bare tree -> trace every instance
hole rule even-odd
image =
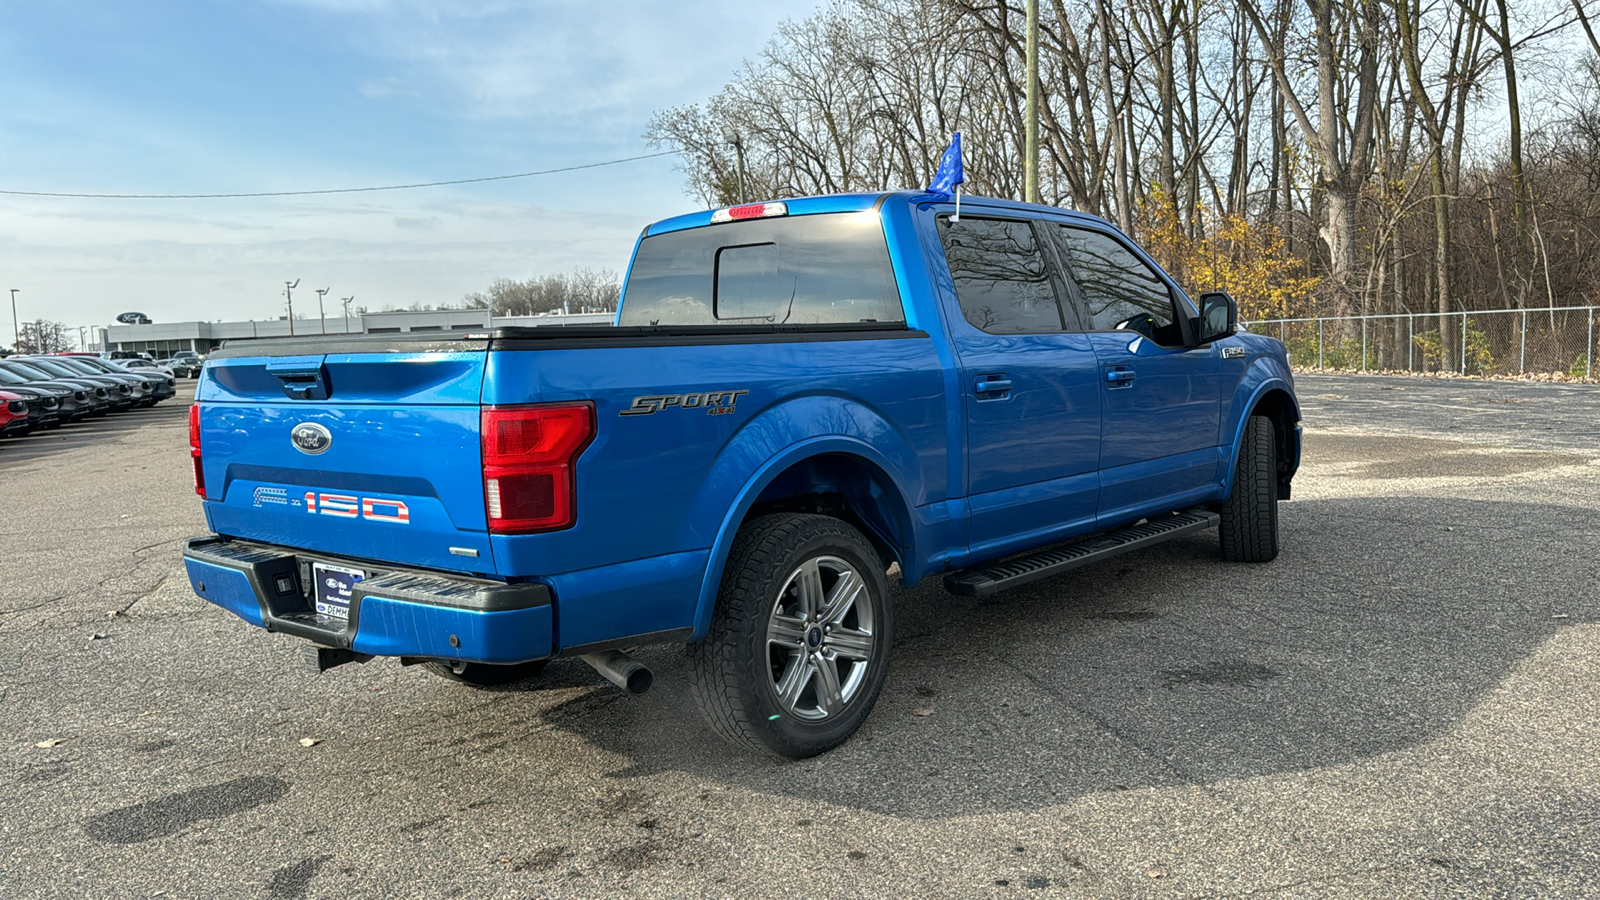
[[[1182,281],[1186,265],[1215,275],[1220,255],[1242,260],[1262,246],[1283,257],[1271,272],[1297,272],[1297,285],[1320,284],[1316,296],[1293,298],[1294,309],[1331,316],[1357,312],[1452,313],[1520,304],[1540,285],[1546,301],[1600,296],[1600,88],[1600,41],[1588,39],[1600,0],[1246,0],[1239,4],[1191,0],[1047,0],[1040,23],[1041,192],[1044,201],[1104,216],[1145,241]],[[925,183],[952,131],[963,131],[969,192],[1020,199],[1023,122],[1023,0],[838,0],[803,21],[789,23],[713,97],[655,115],[646,136],[654,145],[678,149],[690,194],[712,206],[739,199],[918,187]],[[1575,49],[1595,64],[1595,83],[1526,103],[1527,84],[1555,83],[1539,70],[1586,73],[1570,59]],[[484,306],[530,309],[547,302],[536,288],[518,281],[480,296]],[[1383,333],[1385,359],[1410,358],[1410,325]],[[1430,339],[1453,367],[1459,356],[1443,334]],[[1505,106],[1510,133],[1491,130]]]
[[[1370,152],[1378,87],[1380,7],[1377,0],[1306,0],[1313,19],[1317,122],[1315,126],[1287,69],[1288,49],[1269,29],[1255,0],[1242,0],[1240,7],[1248,16],[1262,44],[1285,105],[1317,154],[1320,170],[1319,186],[1326,196],[1326,221],[1320,233],[1329,250],[1329,281],[1335,313],[1345,314],[1353,307],[1351,289],[1356,259],[1356,200],[1371,170]]]
[[[543,275],[521,280],[500,278],[491,283],[485,291],[469,293],[463,298],[462,305],[467,308],[488,308],[493,316],[527,316],[555,312],[577,313],[586,312],[611,312],[616,310],[620,293],[619,276],[614,270],[579,268],[567,273]]]
[[[20,323],[16,351],[21,354],[36,354],[61,352],[73,349],[75,342],[68,334],[68,327],[63,323],[41,319]]]

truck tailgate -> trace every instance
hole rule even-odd
[[[486,357],[482,349],[438,352],[364,352],[295,356],[239,355],[211,360],[197,394],[207,520],[216,533],[334,555],[477,574],[496,573],[487,534],[482,477],[479,403]]]

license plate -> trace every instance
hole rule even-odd
[[[355,583],[364,579],[364,571],[323,563],[314,563],[312,569],[315,586],[315,609],[318,614],[347,619]]]

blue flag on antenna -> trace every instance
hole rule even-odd
[[[951,194],[956,186],[964,182],[964,174],[961,151],[961,135],[956,131],[950,145],[942,156],[933,178],[927,189],[929,193]]]

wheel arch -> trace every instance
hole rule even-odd
[[[899,562],[903,570],[916,555],[917,539],[909,492],[890,460],[869,444],[851,437],[835,435],[802,440],[769,460],[746,483],[725,516],[710,553],[695,615],[693,641],[704,637],[708,629],[715,600],[734,537],[747,520],[773,512],[812,512],[842,519],[861,531],[883,560]]]
[[[1223,497],[1229,496],[1232,492],[1245,430],[1251,417],[1258,415],[1266,416],[1273,424],[1278,466],[1279,499],[1288,499],[1292,479],[1298,467],[1299,457],[1298,424],[1300,420],[1299,407],[1287,383],[1275,378],[1259,384],[1246,404],[1241,404],[1242,411],[1234,422],[1231,448],[1224,476]]]

